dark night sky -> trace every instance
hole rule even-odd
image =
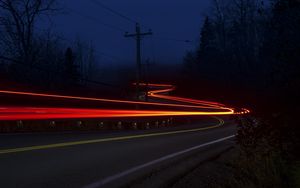
[[[167,38],[181,39],[183,40],[187,39],[197,41],[199,37],[199,33],[203,20],[209,9],[209,0],[153,0],[149,1],[139,0],[98,0],[111,8],[135,20],[137,20],[143,25],[142,30],[146,31],[150,28],[154,31],[154,36],[145,38],[142,43],[143,49],[142,53],[143,59],[147,58],[156,59],[156,63],[177,63],[181,62],[182,58],[186,51],[195,47],[196,43],[187,43],[169,40]],[[125,38],[123,32],[106,27],[99,23],[83,17],[82,15],[94,17],[103,22],[115,26],[131,33],[134,32],[134,24],[117,16],[95,4],[89,0],[64,0],[63,7],[74,10],[76,13],[69,10],[65,10],[66,13],[56,15],[52,20],[52,30],[56,33],[63,35],[66,38],[72,40],[78,38],[88,42],[92,41],[95,46],[97,51],[119,58],[119,59],[104,57],[100,54],[96,56],[100,57],[99,63],[103,64],[112,63],[118,63],[129,64],[135,60],[135,43],[133,39]]]

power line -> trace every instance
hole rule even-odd
[[[136,26],[136,33],[132,34],[127,33],[129,32],[125,32],[125,37],[134,37],[136,40],[137,57],[137,61],[136,82],[136,87],[137,99],[139,96],[139,86],[141,74],[141,43],[141,37],[144,36],[148,35],[152,35],[152,31],[150,29],[149,32],[143,33],[142,34],[139,22],[123,14],[122,14],[115,10],[105,5],[99,1],[97,0],[89,0],[93,3],[110,12],[126,20],[135,24]]]
[[[180,39],[165,37],[155,37],[155,39],[169,41],[177,42],[188,43],[195,43],[196,41],[191,40],[187,39],[183,40],[185,39]]]
[[[98,0],[90,0],[90,2],[91,2],[116,15],[126,20],[135,24],[137,24],[137,23],[142,26],[147,27],[149,27],[143,24],[142,24],[138,21],[129,17],[130,16],[127,16],[109,7]],[[186,39],[185,40],[181,39],[170,38],[164,37],[155,37],[158,39],[173,41],[178,42],[190,43],[194,43],[195,41],[190,40]]]
[[[68,8],[68,10],[84,18],[94,22],[98,24],[100,24],[111,29],[116,30],[121,32],[125,32],[126,30],[114,25],[105,23],[101,20],[98,19],[98,18],[88,15],[82,13],[73,9]]]
[[[89,1],[108,11],[112,13],[117,16],[118,16],[123,19],[130,22],[135,24],[139,24],[141,26],[150,28],[151,27],[144,25],[146,24],[142,24],[137,20],[123,14],[115,10],[104,4],[98,0],[91,0]]]
[[[119,60],[117,61],[121,60],[121,58],[114,56],[98,50],[97,49],[93,49],[95,53],[108,58],[112,60],[116,60],[114,61]],[[76,41],[73,41],[64,37],[60,37],[60,39],[66,41],[70,43],[76,43]]]
[[[105,5],[101,2],[97,0],[89,0],[93,3],[112,13],[128,21],[133,23],[137,23],[138,21],[135,20],[121,13],[120,13],[117,11]]]

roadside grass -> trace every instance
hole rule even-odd
[[[289,128],[297,124],[293,121],[288,121],[288,116],[272,116],[268,118],[258,118],[251,115],[245,116],[237,117],[237,126],[236,145],[230,152],[226,153],[216,160],[198,167],[183,178],[175,183],[173,188],[196,188],[200,187],[213,188],[300,188],[300,162],[298,158],[298,148],[299,140],[295,129]]]
[[[288,165],[275,153],[271,155],[267,156],[262,156],[258,154],[255,154],[250,157],[245,155],[240,149],[236,148],[235,151],[237,153],[234,157],[229,160],[223,161],[217,165],[218,170],[214,171],[213,174],[209,174],[214,178],[208,178],[203,180],[203,186],[210,188],[250,188],[278,188],[295,187],[291,185],[292,179],[292,174]]]
[[[296,166],[294,161],[285,157],[285,153],[281,149],[283,145],[279,145],[275,142],[277,141],[276,137],[278,133],[273,129],[268,129],[268,124],[254,118],[253,117],[240,119],[239,122],[238,135],[236,140],[238,145],[237,148],[237,155],[222,165],[227,166],[222,173],[218,175],[219,177],[214,179],[217,181],[208,181],[206,187],[213,188],[233,188],[237,187],[250,188],[296,188],[300,187],[300,163],[298,162]]]

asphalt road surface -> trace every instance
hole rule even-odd
[[[142,131],[134,131],[103,133],[65,133],[31,134],[14,134],[0,135],[0,187],[6,188],[15,187],[29,187],[27,188],[42,187],[110,187],[122,185],[131,181],[148,173],[162,165],[167,165],[172,161],[180,160],[194,152],[202,153],[204,157],[208,157],[217,144],[233,140],[236,130],[234,123],[227,121],[225,122],[219,118],[209,118],[212,120],[197,123],[192,125],[186,125],[175,127]]]

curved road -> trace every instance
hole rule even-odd
[[[235,125],[232,123],[225,123],[221,118],[204,119],[196,124],[155,130],[122,132],[118,133],[73,133],[31,134],[16,134],[0,135],[0,187],[26,187],[30,188],[37,187],[111,187],[123,185],[135,179],[143,176],[163,165],[167,165],[178,160],[182,160],[186,157],[196,152],[201,154],[203,160],[211,156],[213,152],[219,148],[233,144],[232,139],[235,133]]]
[[[132,131],[108,133],[92,132],[88,133],[15,134],[0,134],[0,187],[26,187],[30,188],[37,187],[84,187],[88,188],[105,187],[117,187],[121,185],[129,185],[132,181],[146,176],[150,173],[164,167],[175,165],[196,153],[201,153],[200,159],[204,160],[210,157],[220,149],[233,144],[232,140],[236,132],[234,123],[230,122],[227,115],[249,113],[248,109],[242,109],[239,113],[234,109],[218,103],[164,95],[175,88],[170,85],[149,84],[152,90],[147,93],[156,101],[165,100],[172,102],[147,102],[116,100],[48,94],[0,90],[0,94],[5,95],[38,97],[48,99],[64,99],[81,101],[102,102],[121,105],[130,104],[148,106],[147,110],[119,109],[97,109],[38,107],[21,106],[17,107],[0,107],[0,121],[13,120],[39,120],[85,118],[155,117],[162,116],[203,116],[202,121],[194,124],[143,131]],[[211,117],[211,115],[218,115],[218,117]]]

